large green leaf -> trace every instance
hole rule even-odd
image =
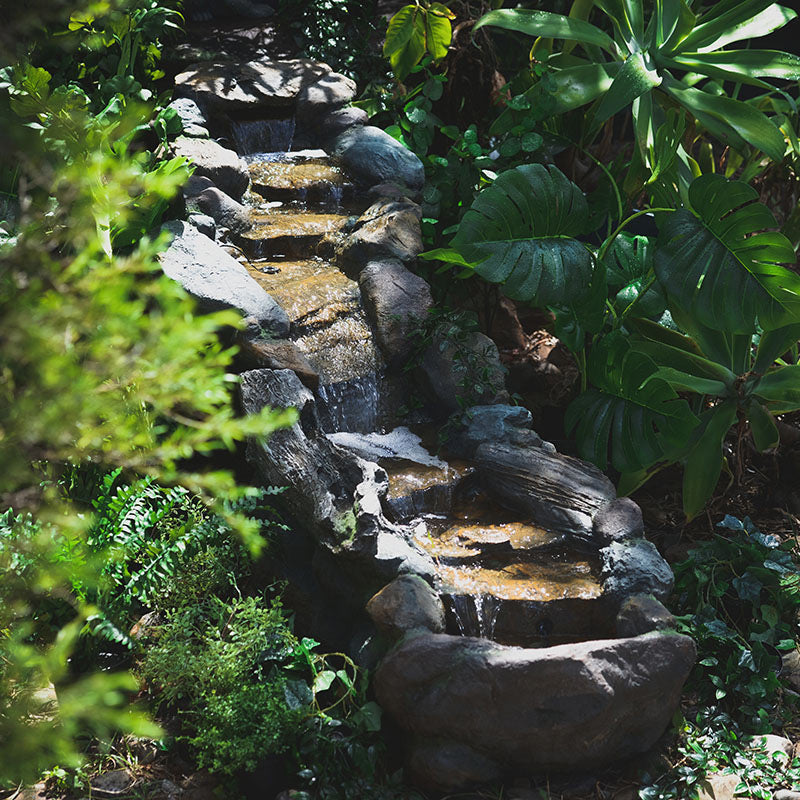
[[[758,383],[754,391],[755,395],[768,402],[773,410],[787,411],[800,408],[800,365],[793,365],[780,367],[764,376]]]
[[[721,472],[723,460],[723,444],[728,431],[737,418],[737,403],[732,400],[718,404],[701,415],[702,431],[697,441],[687,456],[683,478],[683,507],[687,517],[691,519],[703,508],[715,490]]]
[[[582,192],[556,168],[535,164],[519,166],[503,173],[478,195],[465,215],[450,247],[460,253],[466,263],[476,264],[475,271],[487,281],[503,284],[503,291],[510,297],[543,305],[569,304],[586,291],[591,281],[593,269],[592,256],[585,246],[573,237],[587,232],[588,208]]]
[[[648,55],[638,52],[630,55],[625,61],[596,109],[594,117],[596,123],[603,122],[624,108],[631,104],[634,100],[660,84],[662,79]]]
[[[788,240],[780,234],[759,232],[776,224],[768,209],[757,201],[757,192],[742,182],[729,180],[711,173],[696,179],[689,188],[689,197],[695,213],[681,209],[669,215],[661,228],[656,250],[654,266],[657,277],[672,301],[686,316],[709,328],[739,334],[754,333],[757,319],[766,330],[800,320],[800,277],[779,265],[794,260],[794,252]]]
[[[390,20],[387,30],[383,51],[384,56],[389,58],[393,70],[398,80],[404,80],[413,68],[422,58],[425,53],[426,29],[426,13],[423,7],[408,5],[399,10]]]
[[[592,349],[588,366],[590,383],[593,387],[576,398],[568,409],[565,422],[568,430],[574,429],[580,455],[605,470],[609,462],[621,473],[634,473],[648,468],[662,460],[673,460],[685,444],[698,422],[687,403],[661,379],[651,379],[656,370],[656,364],[647,355],[634,351],[624,336],[607,336]]]
[[[778,430],[773,417],[771,413],[760,403],[756,399],[752,399],[749,404],[748,409],[748,419],[756,448],[761,452],[776,446],[780,439]]]
[[[570,40],[598,46],[610,53],[616,55],[618,50],[613,40],[599,28],[583,20],[545,11],[536,11],[524,9],[502,9],[489,12],[479,19],[474,27],[474,31],[486,25],[515,31],[532,36]]]
[[[766,77],[788,80],[800,80],[800,56],[779,51],[748,49],[740,49],[706,53],[681,53],[666,61],[667,65],[725,80],[752,84],[763,87],[769,85],[756,79]]]
[[[687,109],[712,133],[723,141],[741,151],[744,141],[779,162],[783,159],[786,146],[783,135],[777,126],[759,111],[747,103],[725,96],[714,95],[676,80],[669,75],[665,75],[662,87],[671,97]]]
[[[754,373],[765,374],[769,368],[773,366],[774,362],[800,341],[800,324],[794,324],[764,332],[761,336],[755,362],[752,369]]]
[[[699,51],[720,49],[730,43],[763,36],[782,27],[797,16],[791,9],[763,0],[743,0],[743,2],[732,4],[721,13],[714,14],[713,10],[681,43],[681,49]]]

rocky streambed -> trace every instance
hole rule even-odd
[[[249,367],[241,374],[241,405],[246,414],[268,406],[298,408],[296,424],[248,447],[249,458],[266,484],[288,486],[283,496],[294,527],[284,543],[286,576],[308,610],[309,632],[375,670],[375,695],[404,735],[411,778],[422,785],[450,789],[519,773],[596,767],[645,751],[664,733],[696,654],[692,640],[673,631],[674,621],[661,603],[672,589],[672,572],[645,537],[640,511],[594,466],[560,454],[534,431],[530,412],[508,404],[495,344],[477,332],[460,344],[476,357],[465,359],[436,337],[421,350],[416,334],[432,306],[430,287],[410,269],[422,246],[417,196],[425,176],[417,158],[349,105],[356,86],[324,65],[302,60],[247,63],[219,61],[194,64],[176,79],[186,134],[173,147],[198,166],[184,192],[190,219],[166,224],[174,238],[162,261],[165,271],[209,308],[237,308],[247,320],[239,345]],[[450,435],[441,451],[433,444],[477,363],[494,377],[476,404],[447,423]]]

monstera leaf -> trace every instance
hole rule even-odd
[[[649,356],[632,348],[626,337],[610,335],[599,342],[591,352],[588,366],[590,383],[593,387],[576,398],[567,410],[566,421],[568,430],[575,430],[580,455],[605,470],[609,463],[622,474],[641,472],[662,460],[673,460],[688,440],[699,421],[686,402],[664,381],[653,377],[657,370],[656,364]]]
[[[636,300],[637,316],[654,317],[661,315],[666,308],[666,298],[659,284],[651,282],[654,252],[654,241],[646,236],[634,236],[622,233],[615,240],[603,259],[606,271],[609,289],[617,289],[615,303],[619,311],[624,311]]]
[[[795,261],[794,251],[788,239],[780,233],[765,230],[776,227],[775,219],[767,208],[757,201],[756,190],[741,181],[730,181],[717,174],[707,174],[694,180],[689,189],[689,199],[695,213],[682,209],[669,215],[660,230],[654,265],[657,277],[672,302],[684,315],[710,329],[742,334],[754,333],[757,321],[765,329],[776,328],[800,320],[800,277],[779,265]]]
[[[593,271],[593,258],[588,249],[573,237],[586,233],[588,225],[588,207],[581,190],[556,168],[535,164],[519,166],[503,173],[478,195],[465,215],[449,248],[430,251],[421,257],[467,265],[488,282],[501,284],[506,295],[514,299],[532,302],[539,306],[569,304],[589,289]]]

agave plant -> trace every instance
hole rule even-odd
[[[644,160],[654,145],[656,132],[664,117],[664,110],[677,104],[687,110],[711,135],[741,152],[748,144],[779,162],[785,154],[785,138],[778,126],[752,104],[721,93],[718,81],[756,86],[770,91],[775,88],[763,79],[800,80],[800,57],[780,51],[752,49],[724,49],[729,45],[760,37],[780,28],[797,16],[793,10],[766,0],[721,0],[698,14],[687,0],[658,0],[646,4],[639,0],[595,0],[594,4],[610,19],[613,36],[579,16],[521,9],[498,9],[485,14],[474,27],[493,26],[537,37],[547,37],[579,44],[588,58],[577,57],[569,46],[549,57],[555,88],[550,109],[557,114],[592,103],[592,119],[595,127],[630,105],[637,142]],[[529,90],[529,99],[534,103],[542,88],[538,85]],[[587,12],[592,3],[581,3]]]

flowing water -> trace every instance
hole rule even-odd
[[[388,473],[387,511],[408,526],[414,544],[433,558],[437,565],[437,582],[454,632],[528,645],[570,640],[596,634],[608,624],[603,615],[598,567],[587,554],[569,549],[564,536],[536,527],[493,505],[472,488],[474,467],[463,461],[443,462],[431,454],[436,452],[435,431],[397,429],[390,435],[378,435],[391,420],[390,386],[384,376],[384,364],[363,309],[358,284],[317,252],[330,252],[330,241],[348,228],[359,209],[352,206],[353,188],[339,167],[318,150],[293,153],[258,152],[247,156],[253,186],[247,200],[251,208],[252,229],[238,239],[249,274],[286,310],[292,324],[291,338],[321,377],[316,396],[323,431],[332,434],[372,434],[350,446],[378,448],[377,461]],[[291,127],[272,121],[268,124],[236,123],[236,137],[245,153],[264,143],[285,142]]]

